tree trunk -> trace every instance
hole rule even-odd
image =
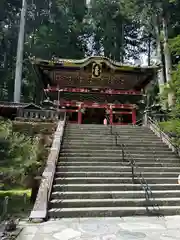
[[[18,39],[17,55],[16,60],[15,80],[14,87],[14,102],[15,102],[19,103],[21,99],[21,92],[22,78],[23,62],[24,46],[25,28],[26,21],[27,7],[27,1],[25,0],[22,1],[22,6],[20,23],[20,27]]]
[[[121,60],[120,58],[121,63],[124,63],[124,23],[122,23],[122,34],[121,47]]]
[[[161,46],[160,33],[159,20],[157,16],[156,15],[155,27],[156,39],[157,53],[158,63],[160,64],[161,68],[158,72],[158,81],[160,94],[162,94],[164,86],[165,81],[164,80],[163,68],[162,55]]]
[[[169,84],[171,80],[172,72],[172,67],[171,54],[168,42],[168,28],[167,17],[165,14],[162,19],[163,26],[163,30],[164,46],[164,53],[165,65],[165,69],[167,84]],[[174,100],[174,95],[171,91],[169,94],[168,92],[168,105],[171,106],[174,104],[173,98]]]
[[[151,64],[151,33],[148,38],[148,66],[152,65]]]

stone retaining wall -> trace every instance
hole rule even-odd
[[[47,216],[48,202],[50,197],[51,191],[52,186],[57,163],[61,146],[61,142],[62,142],[65,124],[65,119],[60,121],[59,120],[58,124],[54,137],[52,146],[50,152],[45,169],[42,175],[41,183],[39,189],[34,207],[30,215],[30,220],[34,220],[43,221]]]

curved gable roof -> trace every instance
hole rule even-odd
[[[58,65],[65,68],[67,67],[68,68],[72,67],[73,68],[82,68],[94,62],[104,63],[109,67],[112,69],[116,70],[127,71],[140,71],[142,72],[147,71],[151,69],[151,70],[161,68],[158,66],[149,66],[151,67],[146,66],[130,65],[126,65],[116,61],[113,61],[112,59],[102,56],[93,56],[82,59],[68,59],[54,58],[53,60],[47,61],[49,60],[44,60],[37,58],[32,60],[33,64],[37,65],[46,66],[58,66]]]

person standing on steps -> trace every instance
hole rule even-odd
[[[107,121],[106,116],[103,121],[103,124],[106,125],[107,125]]]

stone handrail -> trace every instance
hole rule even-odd
[[[148,116],[147,123],[149,127],[155,134],[157,136],[160,138],[161,138],[162,141],[175,153],[180,157],[180,149],[176,146],[174,144],[169,136],[161,130],[157,122],[156,122],[149,117]]]
[[[58,120],[62,119],[63,114],[61,113],[63,112],[59,112],[54,110],[41,110],[37,109],[39,110],[33,109],[19,109],[17,115],[18,118],[35,119],[47,119]]]
[[[48,158],[44,172],[43,172],[41,181],[39,189],[35,203],[30,215],[30,220],[37,221],[42,221],[46,219],[47,215],[48,206],[48,202],[50,198],[51,191],[55,173],[57,163],[59,155],[65,127],[66,121],[66,114],[64,118],[65,119],[58,121],[58,126],[54,135],[54,138],[52,146]]]

